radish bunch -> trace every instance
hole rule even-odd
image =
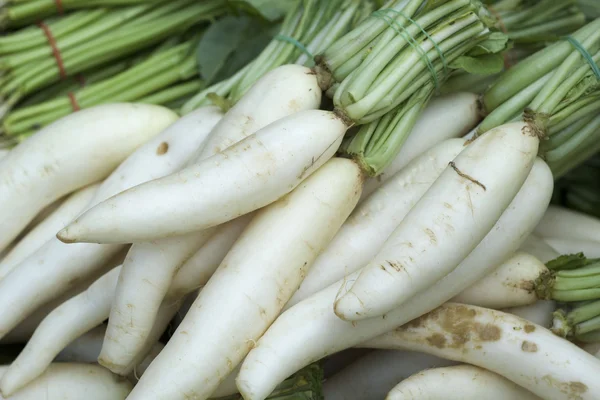
[[[17,357],[0,372],[0,395],[9,398],[36,398],[46,386],[50,398],[205,399],[220,397],[253,400],[292,398],[322,392],[329,398],[441,398],[449,389],[457,398],[600,399],[600,360],[568,341],[600,341],[600,263],[590,250],[600,241],[600,221],[551,204],[555,177],[544,157],[545,128],[526,110],[521,117],[478,129],[480,98],[468,92],[435,97],[437,89],[464,60],[493,55],[507,44],[504,35],[492,35],[488,12],[479,1],[393,0],[320,53],[314,67],[284,63],[252,80],[246,75],[233,92],[237,101],[229,107],[203,106],[181,116],[164,107],[123,103],[91,107],[53,122],[0,158],[0,207],[6,227],[0,234],[0,341],[25,343]],[[353,349],[377,349],[323,380],[322,360],[349,353]],[[570,69],[557,61],[557,85]],[[317,20],[309,31],[312,36],[329,22]],[[70,376],[75,383],[71,395],[61,387]],[[398,29],[421,41],[411,46]],[[317,4],[307,1],[304,8],[312,13]],[[422,64],[419,54],[427,54],[431,65]],[[333,99],[333,107],[327,106],[323,94]]]

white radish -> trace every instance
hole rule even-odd
[[[194,290],[203,287],[216,270],[243,231],[250,222],[254,214],[248,214],[222,225],[218,227],[214,235],[191,257],[186,262],[178,271],[167,293],[167,298],[181,298],[190,293]]]
[[[139,377],[141,377],[149,366],[160,353],[164,348],[164,344],[160,343],[161,342],[156,342],[152,347],[149,352],[145,353],[145,357],[140,364],[136,365],[129,377],[129,379],[135,383],[139,380]]]
[[[416,352],[376,350],[362,357],[325,381],[323,388],[324,398],[328,400],[360,400],[383,399],[390,390],[400,381],[424,369],[451,365],[455,363],[430,355]]]
[[[26,228],[24,228],[20,235],[16,238],[19,240],[26,235],[47,217],[51,214],[62,205],[62,203],[72,194],[69,194],[60,198],[49,205],[45,207],[33,218]]]
[[[425,400],[477,400],[485,398],[487,400],[505,400],[509,399],[528,400],[540,400],[539,397],[501,376],[485,369],[470,365],[460,365],[455,366],[429,369],[415,374],[401,382],[388,393],[386,400],[410,400],[414,399]]]
[[[556,238],[600,242],[600,219],[591,216],[583,213],[552,204],[548,209],[541,222],[536,228],[535,233],[542,238]]]
[[[518,316],[546,328],[550,328],[553,320],[553,313],[555,310],[556,306],[554,301],[546,300],[540,300],[530,305],[507,308],[502,311]]]
[[[534,162],[539,143],[538,137],[530,134],[525,123],[505,124],[488,132],[467,146],[450,164],[409,212],[376,255],[362,270],[349,289],[341,288],[334,306],[337,315],[344,320],[359,320],[383,315],[430,286],[449,273],[472,251],[492,228],[522,186]]]
[[[45,373],[22,390],[9,397],[0,396],[0,400],[83,400],[125,400],[132,388],[132,383],[116,376],[101,366],[90,364],[66,363],[56,363],[51,365]],[[0,367],[0,377],[4,372],[7,367]]]
[[[588,258],[600,258],[600,242],[588,240],[574,239],[560,238],[548,237],[543,240],[559,253],[562,254],[575,254],[581,252]]]
[[[208,228],[223,223],[267,205],[287,194],[335,154],[348,127],[333,111],[307,110],[282,118],[213,156],[170,176],[132,188],[102,203],[83,214],[58,234],[59,238],[66,242],[94,242],[111,243],[138,242],[179,235]]]
[[[177,311],[185,296],[197,289],[205,285],[224,258],[245,227],[250,222],[252,213],[236,219],[218,227],[215,233],[177,272],[163,302],[156,313],[156,317],[153,325],[147,334],[147,339],[131,343],[124,353],[118,355],[119,364],[114,359],[106,360],[101,352],[99,362],[106,365],[115,373],[122,375],[127,375],[137,363],[141,355],[145,354],[149,346],[158,339],[171,319]],[[106,345],[106,341],[112,339],[107,336],[103,349]]]
[[[214,230],[206,230],[133,245],[129,256],[123,267],[111,313],[107,330],[107,335],[99,361],[103,365],[117,373],[130,364],[132,357],[138,353],[154,323],[156,313],[179,267],[211,236]],[[188,164],[202,161],[236,143],[277,119],[299,111],[319,107],[320,93],[315,79],[308,74],[309,70],[298,66],[284,66],[268,73],[256,83],[246,95],[217,123],[205,145],[201,146]],[[264,102],[278,104],[266,110],[260,107]],[[280,88],[291,85],[291,90],[282,92]],[[292,83],[290,79],[295,75],[296,79]]]
[[[123,245],[108,245],[86,244],[67,245],[55,238],[49,241],[37,251],[18,265],[0,281],[0,301],[11,308],[0,314],[0,337],[8,332],[37,308],[61,294],[84,279],[96,279],[108,270],[104,268],[108,260],[122,249]],[[210,130],[222,116],[216,107],[199,109],[198,114],[188,115],[142,146],[125,160],[101,185],[86,208],[90,207],[126,189],[144,182],[162,177],[180,169],[210,132]],[[190,120],[195,129],[190,130]]]
[[[555,335],[547,329],[511,314],[489,309],[455,303],[447,303],[410,323],[362,344],[362,346],[373,348],[410,350],[426,352],[433,355],[475,365],[494,372],[529,390],[541,398],[549,400],[568,400],[573,399],[590,400],[600,398],[600,382],[597,377],[600,373],[600,363],[598,359],[571,343]]]
[[[2,160],[9,154],[10,150],[8,149],[0,149],[0,161]]]
[[[535,288],[536,279],[549,271],[544,264],[532,255],[519,251],[503,263],[490,274],[454,297],[451,301],[496,309],[523,306],[535,303],[537,299]]]
[[[318,257],[297,291],[285,307],[288,308],[311,295],[366,265],[379,251],[389,236],[447,166],[464,148],[464,139],[451,139],[441,143],[415,159],[360,203],[325,250]]]
[[[119,277],[119,282],[116,286],[115,297],[111,308],[105,341],[99,360],[100,364],[115,372],[124,366],[128,365],[133,356],[137,354],[146,341],[147,336],[152,328],[159,308],[178,269],[189,258],[205,243],[209,240],[215,228],[211,228],[193,234],[164,239],[154,242],[134,244],[128,254]]]
[[[72,195],[60,205],[60,207],[42,221],[17,243],[12,249],[0,262],[0,279],[7,275],[13,268],[37,250],[48,241],[54,238],[57,232],[63,228],[75,218],[91,200],[99,186],[98,184],[94,184],[81,189]]]
[[[41,306],[6,335],[1,339],[0,344],[26,344],[42,321],[52,312],[63,303],[85,291],[94,281],[92,280],[85,280],[85,281],[51,301]]]
[[[465,92],[434,97],[421,114],[407,139],[394,159],[377,177],[368,179],[365,183],[361,200],[368,196],[391,177],[401,170],[417,157],[429,149],[441,142],[451,138],[459,138],[475,126],[480,119],[479,100],[476,94]]]
[[[152,360],[153,362],[155,357],[151,355],[161,337],[169,328],[170,331],[170,324],[181,306],[181,302],[164,302],[159,309],[154,324],[142,349],[133,358],[130,365],[121,367],[117,373],[118,375],[131,377],[132,375],[139,380],[140,375],[137,370],[141,363],[149,357],[153,357]],[[147,365],[143,368],[147,369]]]
[[[521,250],[531,254],[536,257],[541,261],[545,263],[555,259],[561,255],[553,248],[543,239],[533,234],[531,234],[521,246]]]
[[[340,319],[333,313],[332,304],[343,281],[338,282],[297,304],[280,315],[258,342],[256,347],[247,355],[238,378],[238,387],[247,400],[265,399],[278,384],[303,367],[328,355],[359,344],[368,339],[384,333],[434,309],[484,277],[516,251],[539,222],[551,197],[554,179],[548,166],[538,158],[522,188],[490,232],[467,258],[453,271],[429,289],[415,296],[402,306],[380,318],[373,318],[362,321],[347,322]],[[359,273],[355,273],[346,279],[351,280]]]
[[[208,398],[226,376],[233,370],[273,321],[299,285],[304,275],[318,254],[330,241],[358,201],[363,181],[360,169],[353,161],[334,157],[288,195],[258,212],[199,295],[186,316],[163,351],[150,366],[130,396],[130,400],[151,398],[158,399],[183,399],[192,392],[198,400]]]
[[[60,351],[75,339],[101,324],[109,313],[111,301],[120,269],[118,266],[100,278],[85,291],[62,304],[53,311],[42,321],[25,347],[0,379],[0,392],[9,397],[42,374],[51,363]]]
[[[0,230],[0,250],[7,246],[43,208],[63,196],[106,177],[126,158],[141,145],[159,133],[177,119],[177,115],[166,108],[152,105],[132,104],[123,103],[102,105],[86,109],[63,118],[44,128],[12,150],[0,163],[0,209],[3,213],[2,230]]]
[[[321,101],[322,92],[319,87],[315,74],[308,68],[298,65],[289,64],[278,67],[263,75],[226,114],[222,121],[216,126],[204,146],[198,149],[193,159],[196,161],[200,161],[233,145],[270,124],[280,119],[298,112],[319,108]]]

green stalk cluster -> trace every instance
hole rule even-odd
[[[267,398],[267,400],[323,400],[322,385],[324,375],[322,367],[317,364],[311,364],[298,372],[280,384]],[[218,398],[218,400],[242,400],[241,394]]]
[[[579,10],[575,0],[500,0],[492,1],[488,0],[488,8],[497,19],[496,27],[501,30],[505,30],[510,39],[519,47],[528,47],[533,46],[539,49],[548,42],[558,40],[562,36],[570,33],[582,27],[585,23],[585,14]]]
[[[324,87],[330,87],[336,111],[351,124],[362,125],[354,135],[346,139],[341,148],[344,154],[355,159],[369,175],[376,176],[393,160],[411,131],[419,115],[430,99],[440,88],[453,71],[472,68],[473,60],[495,57],[499,51],[504,50],[507,40],[506,36],[500,33],[492,33],[488,27],[493,21],[480,2],[467,0],[431,1],[390,1],[355,29],[339,40],[318,57],[317,71]]]
[[[465,53],[488,36],[490,32],[487,25],[492,20],[479,1],[465,0],[432,1],[420,0],[396,0],[385,5],[359,26],[339,40],[318,57],[318,70],[323,88],[338,84],[334,93],[334,104],[339,113],[354,123],[363,124],[374,121],[396,108],[424,86],[432,82],[438,88],[451,71],[449,59],[459,47]]]
[[[370,3],[357,0],[333,0],[329,1],[309,0],[297,1],[296,6],[288,13],[282,23],[279,33],[254,60],[227,80],[212,85],[196,95],[182,107],[182,113],[188,113],[199,107],[214,103],[218,104],[225,109],[236,103],[259,78],[276,67],[289,63],[293,63],[313,67],[313,58],[308,54],[316,54],[322,51],[337,39],[350,30],[356,19],[361,17]],[[299,46],[304,46],[305,51]]]
[[[512,43],[512,48],[504,52],[505,68],[509,68],[534,52],[544,47],[550,42],[554,42],[580,28],[586,23],[586,17],[577,5],[576,0],[486,0],[486,5],[496,19],[495,28],[507,34]],[[442,89],[442,93],[449,93],[463,91],[482,93],[498,76],[497,74],[489,75],[469,74],[459,70],[450,77]]]
[[[141,50],[151,47],[171,36],[184,32],[192,26],[226,12],[224,0],[208,0],[197,2],[190,0],[176,0],[172,2],[138,6],[105,14],[92,24],[64,35],[58,41],[65,72],[68,77],[121,59]],[[0,94],[4,99],[3,109],[4,113],[24,97],[61,80],[60,69],[54,56],[48,53],[47,44],[43,58],[35,58],[35,62],[20,63],[22,59],[32,60],[34,52],[37,57],[40,49],[36,47],[22,54],[8,55],[0,61],[0,65],[6,69],[0,80]],[[108,30],[102,31],[99,27],[105,28],[111,26]]]
[[[536,293],[539,298],[557,301],[560,305],[554,315],[552,331],[556,334],[571,340],[588,341],[593,337],[600,338],[600,259],[588,259],[581,253],[576,254],[564,255],[547,263],[549,273],[542,276],[535,282]]]
[[[128,102],[132,101],[156,104],[166,104],[196,92],[201,88],[202,84],[197,77],[197,62],[194,50],[199,38],[195,38],[182,43],[168,46],[148,56],[131,67],[109,78],[87,85],[72,92],[72,95],[81,109],[108,102]],[[73,106],[70,98],[64,94],[43,102],[15,110],[8,115],[3,122],[3,130],[5,134],[22,138],[26,137],[38,129],[56,120],[73,112]]]
[[[65,11],[92,8],[105,8],[136,5],[148,3],[157,3],[161,0],[61,0],[59,4],[56,0],[9,0],[0,10],[0,28],[13,28],[22,26],[53,16],[58,15]],[[63,8],[59,9],[58,4]]]
[[[546,161],[557,178],[563,175],[600,149],[600,83],[599,70],[595,69],[600,62],[600,19],[596,19],[572,34],[571,40],[561,40],[535,53],[504,73],[500,77],[483,95],[482,106],[487,116],[477,130],[478,135],[509,121],[526,120],[536,127],[540,136],[546,139],[540,147],[540,154]]]

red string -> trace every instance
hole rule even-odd
[[[491,6],[487,6],[488,10],[493,14],[498,21],[500,29],[504,34],[508,34],[508,31],[499,13]],[[505,69],[509,69],[514,64],[512,58],[510,54],[510,50],[506,51],[505,51],[503,55],[504,59],[504,63]]]
[[[61,79],[63,79],[66,77],[66,73],[62,59],[56,41],[53,36],[48,26],[42,22],[39,22],[37,25],[43,30],[49,44],[51,48],[58,67]]]
[[[70,92],[69,91],[68,95],[73,111],[76,112],[80,110],[80,107],[77,101],[74,93]]]
[[[56,8],[60,16],[64,14],[63,4],[62,6],[62,0],[54,0],[55,2]]]

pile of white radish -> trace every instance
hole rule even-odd
[[[538,289],[552,273],[549,262],[564,254],[584,252],[589,259],[600,255],[600,220],[550,205],[554,179],[547,164],[537,156],[540,139],[525,121],[502,125],[475,139],[463,137],[479,122],[477,95],[462,93],[433,98],[393,162],[377,177],[369,177],[360,164],[337,153],[351,127],[338,113],[319,109],[322,98],[316,75],[306,67],[286,64],[267,73],[225,114],[217,107],[204,107],[182,117],[163,107],[120,103],[89,108],[56,121],[0,158],[0,305],[0,346],[18,342],[23,348],[0,372],[0,399],[65,399],[200,400],[225,396],[248,400],[276,399],[283,382],[305,368],[356,349],[374,349],[324,379],[313,376],[326,400],[395,399],[600,399],[600,359],[549,331],[556,303],[544,300]]]

